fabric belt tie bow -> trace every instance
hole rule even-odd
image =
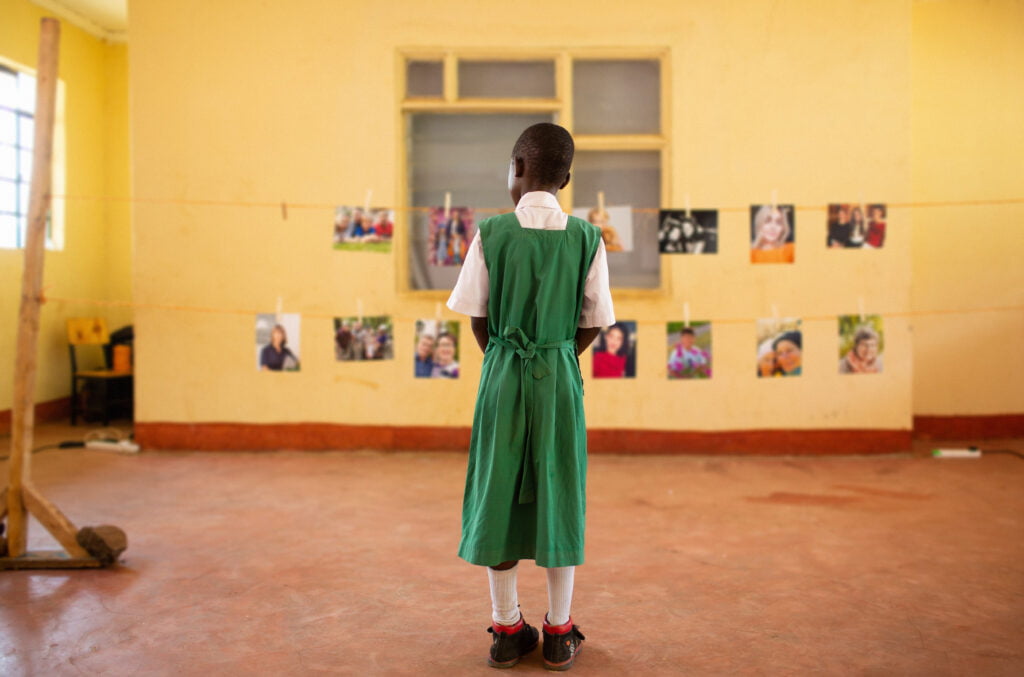
[[[536,499],[536,480],[531,437],[532,427],[533,386],[535,380],[544,379],[553,372],[542,351],[551,350],[576,350],[575,338],[539,344],[531,339],[519,327],[510,327],[500,336],[490,335],[490,342],[514,351],[521,360],[521,383],[520,412],[525,423],[524,454],[520,473],[521,479],[518,491],[518,503],[522,504],[533,503]]]

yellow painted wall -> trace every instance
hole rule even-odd
[[[915,413],[929,415],[1024,413],[1024,312],[1019,309],[1024,303],[1024,204],[977,207],[973,206],[920,210],[915,221],[912,298],[914,308],[923,312],[956,310],[962,313],[923,315],[914,319],[913,347],[915,359],[914,394]],[[997,200],[1024,196],[1024,4],[1019,0],[944,0],[914,4],[913,75],[913,191],[917,201]],[[1016,311],[976,312],[987,308],[1016,306]]]
[[[908,313],[913,211],[892,208],[886,249],[875,252],[826,251],[824,203],[860,199],[907,203],[911,197],[911,5],[883,0],[698,3],[605,3],[597,12],[592,1],[498,3],[297,0],[241,10],[235,1],[183,0],[132,4],[131,21],[132,146],[134,150],[135,300],[143,305],[179,305],[238,310],[237,314],[138,309],[137,418],[142,421],[322,422],[407,425],[470,425],[480,363],[464,322],[463,378],[452,383],[412,378],[413,320],[434,315],[435,302],[395,294],[396,258],[330,250],[331,210],[291,209],[285,222],[276,206],[208,206],[193,201],[359,203],[370,186],[378,203],[396,203],[401,184],[395,77],[397,48],[421,46],[666,47],[671,50],[672,141],[671,190],[663,206],[679,206],[688,192],[695,207],[744,207],[778,192],[780,202],[797,204],[797,264],[787,267],[749,265],[746,216],[723,211],[719,256],[666,258],[672,291],[659,299],[620,298],[618,317],[640,321],[638,378],[631,381],[585,381],[590,427],[700,430],[776,428],[909,428],[911,424],[911,345],[907,317],[886,317],[886,372],[878,377],[838,377],[836,315],[856,312],[861,297],[868,312]],[[669,382],[664,378],[665,321],[679,319],[686,300],[695,318],[722,320],[714,329],[715,378],[708,383]],[[805,322],[805,374],[798,379],[754,379],[754,318],[769,316],[774,303],[782,316],[824,317]],[[359,298],[367,314],[394,314],[399,359],[388,363],[336,363],[329,315],[354,315]],[[273,312],[280,296],[284,311],[323,315],[302,320],[301,373],[257,373],[254,364],[254,311]]]
[[[80,196],[129,195],[129,181],[127,93],[127,46],[106,43],[62,21],[60,50],[59,77],[64,87],[66,193]],[[46,251],[44,292],[51,296],[130,300],[130,223],[128,210],[97,199],[66,202],[63,249]],[[95,309],[50,303],[45,306],[41,318],[36,401],[47,401],[69,395],[69,367],[64,324],[66,317],[97,314]],[[3,361],[0,371],[0,411],[11,408],[13,360],[23,261],[23,251],[0,249],[0,355]],[[0,57],[34,69],[36,63],[40,18],[52,14],[25,0],[0,0]],[[131,312],[124,310],[100,311],[114,328],[131,322]]]

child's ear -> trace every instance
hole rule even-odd
[[[518,156],[514,158],[514,163],[515,167],[514,172],[514,176],[517,178],[522,178],[525,173],[525,162],[523,158]]]
[[[571,177],[571,173],[567,173],[564,180],[560,186],[559,185],[559,190],[563,189],[569,184]]]

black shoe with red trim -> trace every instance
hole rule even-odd
[[[510,626],[494,623],[487,630],[493,637],[488,663],[491,667],[500,668],[510,668],[517,664],[521,658],[535,649],[538,643],[539,635],[537,629],[525,623],[521,615],[517,624]]]
[[[556,626],[548,625],[546,617],[543,626],[543,652],[545,668],[550,670],[563,671],[571,668],[580,651],[582,642],[585,638],[577,626],[573,624],[571,618],[565,624]]]

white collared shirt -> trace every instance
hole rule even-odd
[[[451,310],[474,317],[486,317],[489,294],[489,275],[484,258],[482,241],[478,230],[470,245],[457,282],[447,303]],[[606,249],[603,240],[599,240],[599,244],[585,281],[582,309],[578,324],[579,328],[604,327],[614,324],[615,318],[609,284]],[[554,230],[566,230],[568,216],[561,208],[554,194],[542,191],[535,191],[523,194],[515,210],[515,214],[522,228]]]

